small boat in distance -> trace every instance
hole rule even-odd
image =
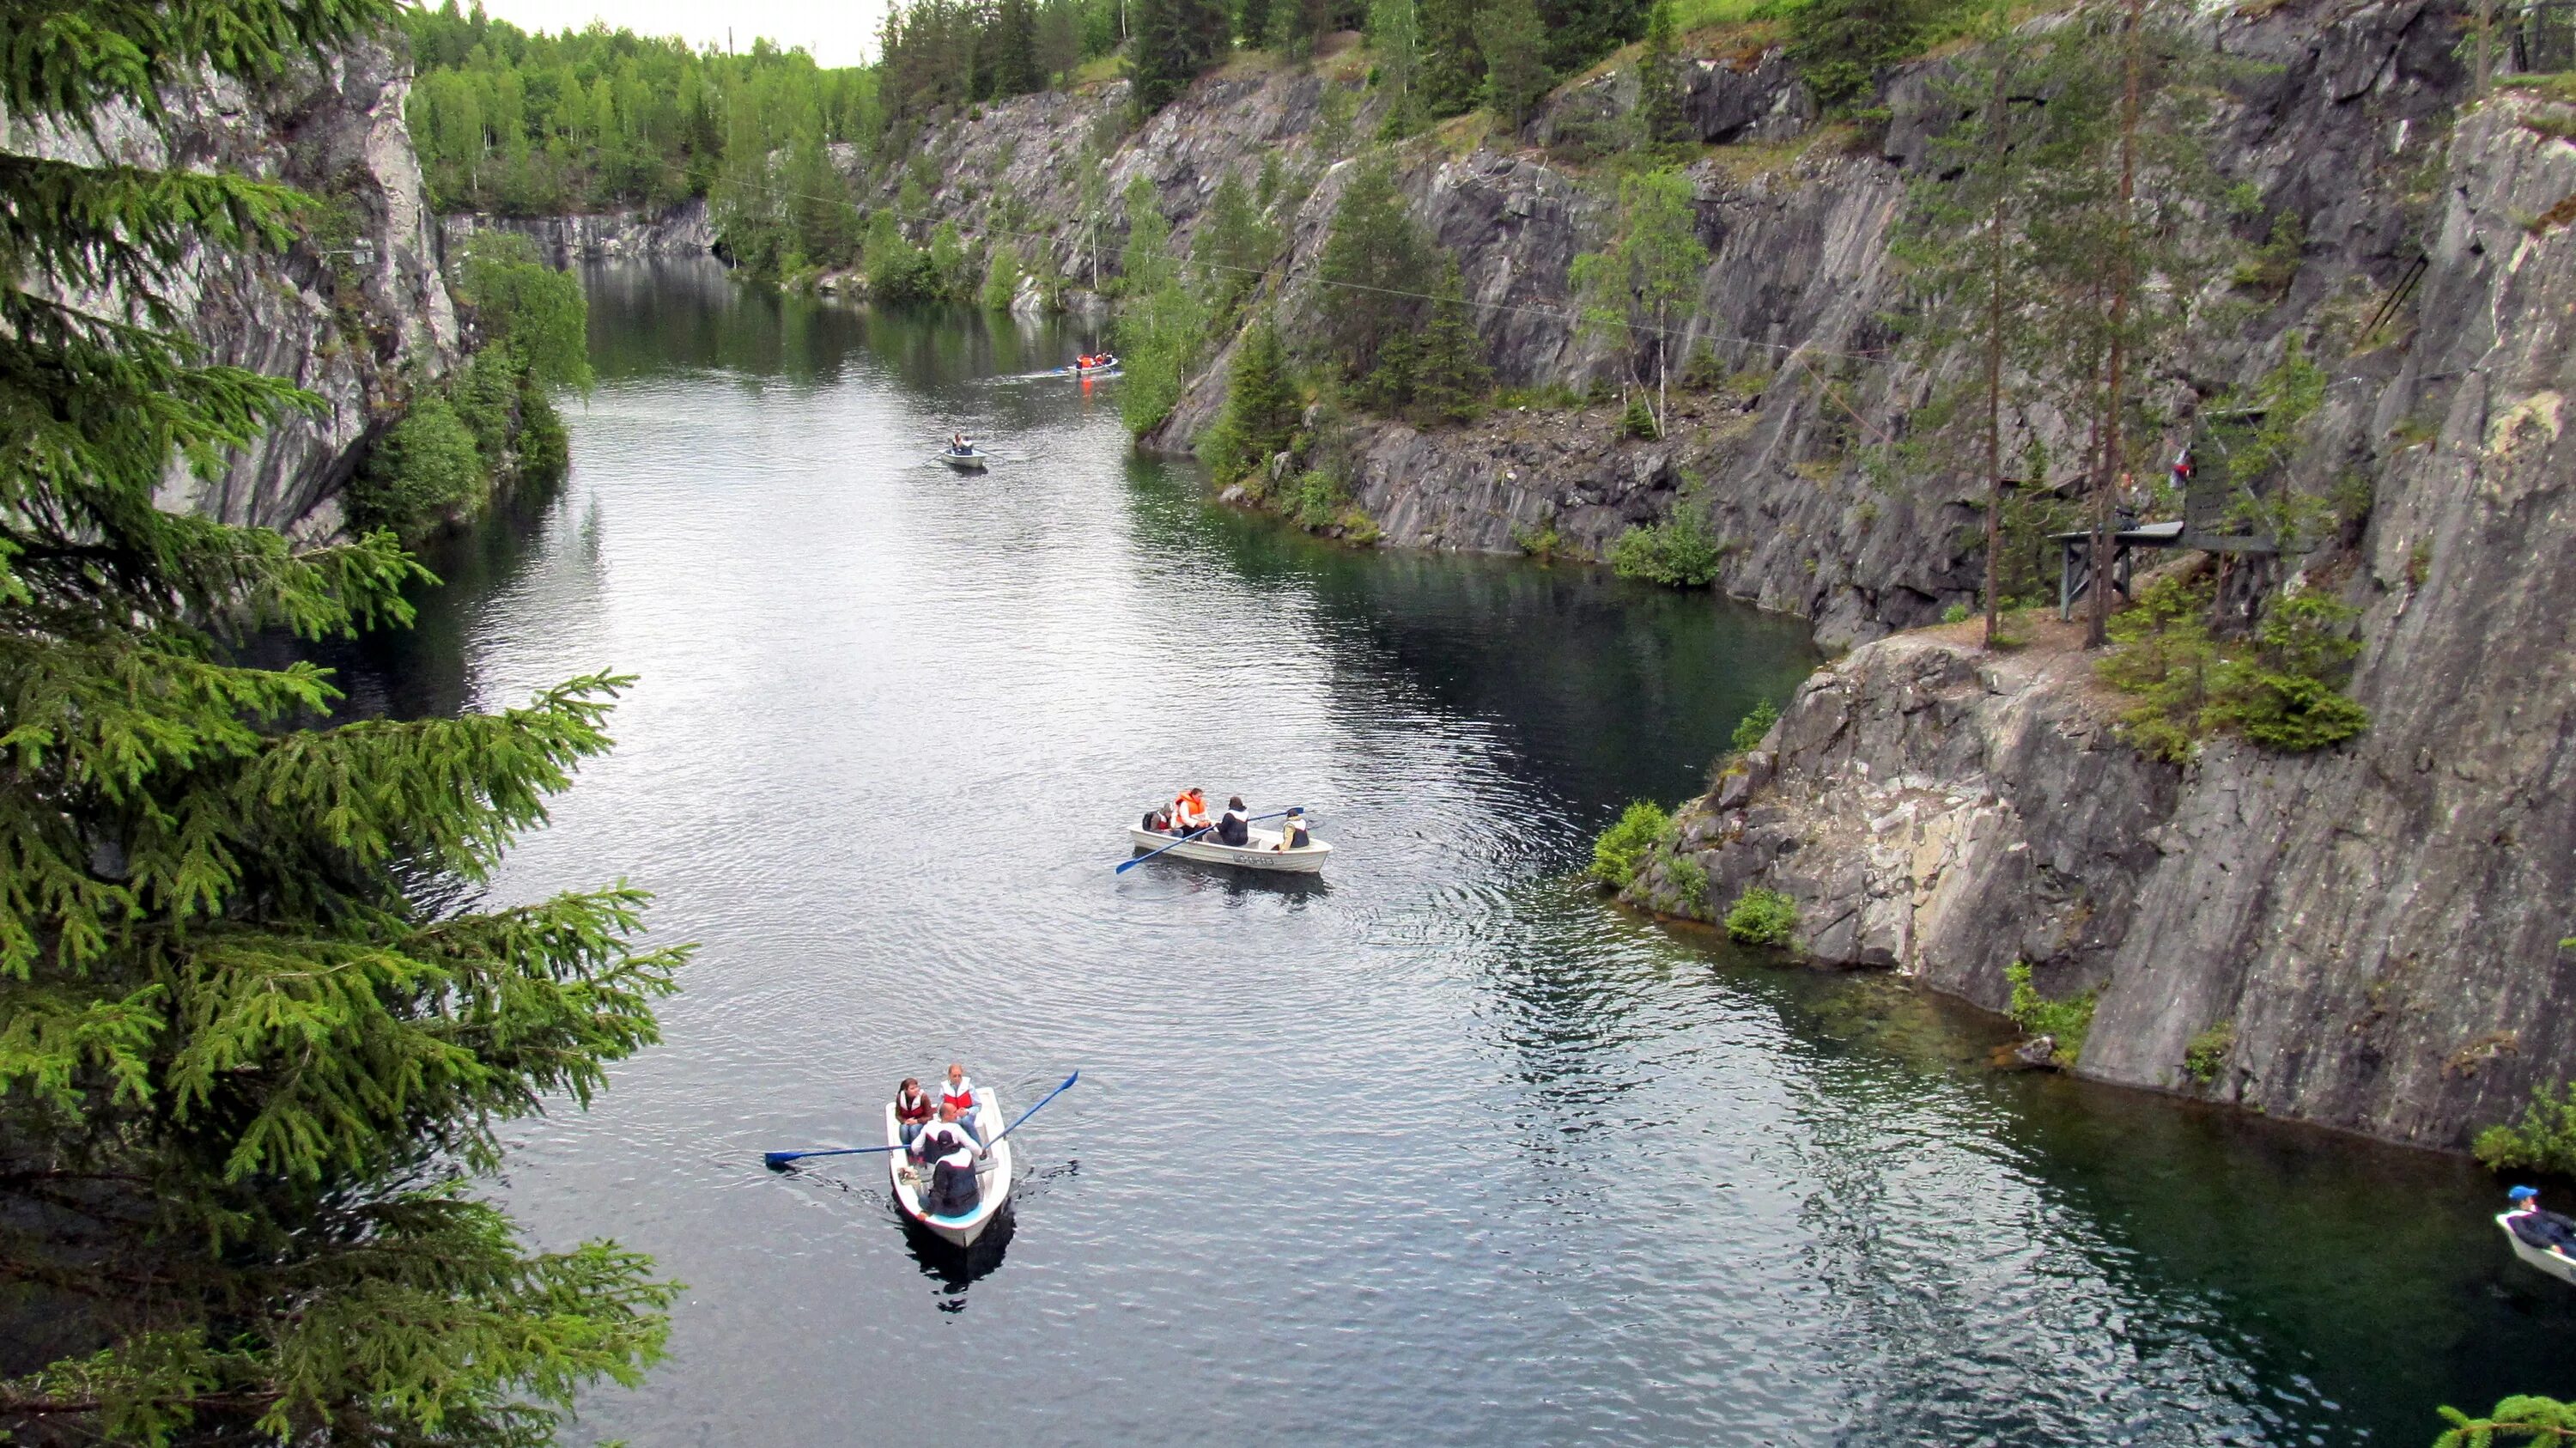
[[[2508,1214],[2498,1214],[2494,1220],[2504,1232],[2516,1256],[2526,1263],[2566,1284],[2576,1285],[2576,1259],[2530,1244],[2514,1232]]]
[[[954,448],[944,448],[934,455],[937,459],[953,468],[963,471],[983,471],[993,456],[971,445],[966,450],[960,451]]]
[[[1086,361],[1079,361],[1053,370],[1052,375],[1087,376],[1116,371],[1121,363],[1115,354],[1101,354]]]
[[[887,1145],[896,1148],[888,1154],[890,1176],[896,1203],[906,1218],[960,1249],[973,1245],[1008,1202],[1012,1181],[1012,1147],[1007,1138],[994,1141],[977,1168],[978,1199],[974,1210],[962,1216],[936,1216],[925,1212],[923,1202],[929,1186],[929,1169],[913,1166],[905,1149],[895,1106],[890,1100],[884,1108]],[[975,1088],[977,1109],[974,1125],[978,1138],[1004,1129],[1002,1107],[997,1093],[988,1087]]]
[[[1266,872],[1297,874],[1319,874],[1333,847],[1312,837],[1306,847],[1279,850],[1280,833],[1255,827],[1248,830],[1247,844],[1238,847],[1217,842],[1212,833],[1176,843],[1179,837],[1131,823],[1131,840],[1137,851],[1166,851],[1164,857]]]

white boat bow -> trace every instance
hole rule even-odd
[[[891,1184],[898,1207],[906,1217],[959,1248],[973,1245],[1007,1204],[1012,1186],[1012,1145],[1006,1138],[993,1142],[977,1168],[978,1196],[974,1210],[962,1216],[929,1215],[922,1202],[930,1186],[931,1170],[927,1165],[916,1168],[901,1146],[903,1141],[894,1106],[889,1100],[884,1109],[887,1144],[899,1148],[888,1155]],[[972,1128],[980,1141],[1007,1128],[1001,1103],[993,1088],[976,1087]]]

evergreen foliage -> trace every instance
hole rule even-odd
[[[1490,0],[1476,16],[1472,28],[1484,70],[1484,104],[1508,126],[1516,130],[1532,120],[1554,81],[1547,59],[1548,34],[1534,0]]]
[[[2146,755],[2173,762],[2187,761],[2210,734],[2230,729],[2271,750],[2299,752],[2328,747],[2360,734],[2369,724],[2366,710],[2338,691],[2341,675],[2360,647],[2348,632],[2357,611],[2320,591],[2308,590],[2272,601],[2251,639],[2218,639],[2206,623],[2213,590],[2205,581],[2168,577],[2140,592],[2136,605],[2111,620],[2114,649],[2096,665],[2102,680],[2139,700],[2119,716],[2122,737]]]
[[[1847,111],[1872,97],[1879,73],[1897,61],[1916,55],[1936,26],[1961,6],[1961,0],[1804,0],[1789,11],[1789,56],[1823,108],[1838,112]]]
[[[742,57],[693,50],[682,41],[603,28],[535,35],[447,0],[442,5],[401,10],[419,74],[406,110],[434,206],[536,216],[628,205],[661,208],[707,192],[740,137],[727,127],[737,102],[747,100],[752,114],[790,118],[814,140],[865,141],[881,126],[874,73],[858,69],[823,70],[801,51],[781,51],[763,41]],[[773,135],[763,129],[762,148],[802,137]]]
[[[1252,323],[1235,349],[1224,415],[1199,445],[1199,453],[1220,485],[1254,474],[1275,455],[1289,448],[1304,411],[1284,344],[1274,323],[1266,315]]]
[[[1420,92],[1426,115],[1436,118],[1457,115],[1474,108],[1482,98],[1485,66],[1476,31],[1478,17],[1482,7],[1473,0],[1422,0],[1418,11],[1423,51]]]
[[[1586,878],[1614,890],[1624,890],[1634,882],[1639,867],[1670,826],[1670,816],[1662,807],[1650,801],[1636,801],[1629,804],[1620,818],[1597,838]]]
[[[1379,368],[1384,350],[1394,337],[1411,334],[1414,318],[1414,299],[1430,276],[1429,243],[1413,221],[1396,183],[1392,158],[1381,151],[1358,163],[1340,198],[1317,268],[1318,278],[1329,285],[1321,319],[1322,348],[1347,381],[1366,379]]]
[[[1688,139],[1687,121],[1683,114],[1679,46],[1673,0],[1653,0],[1637,65],[1638,100],[1632,118],[1642,147],[1660,154]]]
[[[1417,421],[1426,424],[1469,421],[1475,416],[1492,385],[1492,372],[1484,358],[1483,344],[1474,327],[1464,293],[1463,277],[1455,255],[1441,252],[1438,273],[1427,308],[1420,355],[1408,413]]]
[[[1785,949],[1794,942],[1799,919],[1794,899],[1783,892],[1756,885],[1747,889],[1730,909],[1723,923],[1730,938],[1740,943]]]
[[[880,30],[875,74],[887,132],[944,108],[957,109],[1066,84],[1082,62],[1112,53],[1120,45],[1118,0],[916,0],[890,7]]]
[[[1392,143],[1420,131],[1427,117],[1419,87],[1422,52],[1421,30],[1416,0],[1373,0],[1369,12],[1368,36],[1376,62],[1376,83],[1385,97],[1378,140]]]
[[[1757,749],[1781,716],[1777,706],[1768,699],[1760,701],[1739,720],[1731,736],[1733,750],[1739,753]]]
[[[995,245],[991,250],[981,291],[981,301],[986,311],[1009,312],[1017,296],[1021,282],[1026,273],[1016,248],[1006,241]]]
[[[299,197],[237,174],[10,158],[0,168],[10,223],[0,286],[0,898],[0,1251],[15,1319],[47,1326],[0,1385],[0,1428],[15,1441],[545,1443],[578,1388],[601,1376],[629,1382],[660,1352],[673,1288],[612,1242],[538,1252],[468,1186],[499,1163],[501,1125],[554,1100],[586,1104],[610,1064],[647,1045],[682,952],[635,947],[643,896],[625,887],[484,911],[433,904],[439,881],[483,882],[505,846],[607,741],[602,725],[620,678],[576,678],[503,715],[326,725],[337,691],[315,666],[247,667],[233,647],[255,629],[318,637],[409,619],[403,589],[426,576],[387,533],[298,552],[276,533],[158,511],[152,499],[172,458],[206,474],[284,413],[317,404],[282,380],[201,362],[171,328],[169,291],[199,248],[280,244]],[[394,18],[374,0],[185,0],[141,8],[70,0],[12,30],[0,99],[10,125],[70,125],[119,102],[155,122],[163,89],[223,78],[259,86],[294,61]],[[475,447],[453,406],[414,432],[442,468]]]
[[[1214,321],[1221,326],[1229,322],[1242,302],[1261,284],[1284,244],[1280,229],[1264,216],[1262,205],[1238,175],[1229,172],[1219,183],[1192,244],[1192,258],[1199,271],[1199,286]]]
[[[1132,103],[1139,116],[1151,116],[1180,95],[1198,77],[1224,61],[1231,43],[1232,19],[1219,0],[1130,0],[1131,30],[1127,51]]]

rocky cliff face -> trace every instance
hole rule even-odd
[[[2576,152],[2543,104],[2508,94],[2462,116],[2445,149],[2414,333],[2404,346],[2343,363],[2315,449],[2357,460],[2375,487],[2370,523],[2355,554],[2317,566],[2307,581],[2363,606],[2363,652],[2350,691],[2375,721],[2358,740],[2321,754],[2281,756],[2220,739],[2185,768],[2147,762],[2112,736],[2107,698],[2071,637],[2044,638],[2020,654],[1986,655],[1968,627],[1893,638],[1864,647],[1806,684],[1763,749],[1682,816],[1680,861],[1656,865],[1641,894],[1712,915],[1757,883],[1799,901],[1802,947],[1829,960],[1893,966],[1992,1007],[2005,1002],[2004,966],[2024,959],[2048,995],[2101,992],[2077,1069],[2104,1080],[2206,1093],[2263,1110],[2428,1144],[2459,1145],[2476,1124],[2513,1116],[2532,1090],[2576,1073],[2576,970],[2559,944],[2576,919],[2576,444],[2564,416],[2576,365],[2576,238],[2560,218],[2576,210]],[[2194,1039],[2227,1044],[2206,1084],[2183,1071]]]
[[[662,257],[704,256],[715,249],[716,240],[704,198],[694,198],[662,212],[648,212],[632,209],[599,213],[542,217],[513,217],[484,213],[452,213],[439,220],[445,246],[457,249],[477,231],[506,231],[528,236],[552,266],[565,267],[584,261]]]
[[[160,498],[162,506],[311,537],[329,536],[341,527],[336,494],[412,380],[439,376],[457,358],[457,315],[439,274],[434,232],[403,111],[409,65],[384,45],[364,45],[303,68],[261,93],[228,83],[171,95],[166,135],[125,111],[100,116],[95,138],[33,127],[0,136],[0,147],[76,160],[108,159],[156,167],[222,168],[286,182],[322,200],[306,238],[281,254],[201,253],[180,268],[170,295],[209,359],[289,378],[321,398],[321,411],[284,417],[219,477],[203,480],[175,466]]]

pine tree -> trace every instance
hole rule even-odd
[[[1264,218],[1250,190],[1237,175],[1229,172],[1221,181],[1208,206],[1206,216],[1192,244],[1192,258],[1200,272],[1200,289],[1216,322],[1222,324],[1230,318],[1235,307],[1260,284],[1283,244],[1279,229]]]
[[[1256,472],[1273,456],[1288,447],[1302,416],[1302,406],[1281,335],[1273,321],[1265,315],[1248,327],[1234,354],[1224,414],[1200,446],[1200,455],[1220,485]]]
[[[1425,118],[1417,88],[1420,59],[1420,32],[1415,0],[1372,0],[1369,17],[1369,38],[1375,55],[1377,84],[1386,97],[1378,138],[1385,143],[1401,140],[1421,129]]]
[[[1530,121],[1554,81],[1545,60],[1546,35],[1534,0],[1491,0],[1475,21],[1475,34],[1485,67],[1485,104],[1510,127],[1517,129]]]
[[[319,637],[408,618],[402,589],[425,576],[388,534],[300,552],[275,533],[157,511],[152,497],[173,457],[206,472],[282,415],[318,404],[280,379],[201,362],[174,332],[169,291],[200,245],[250,248],[284,241],[298,201],[280,186],[231,174],[12,158],[0,175],[11,218],[0,318],[0,749],[0,1254],[20,1313],[49,1323],[54,1361],[0,1382],[0,1430],[42,1442],[545,1442],[578,1387],[600,1376],[630,1381],[660,1352],[671,1293],[641,1257],[605,1242],[539,1253],[469,1187],[500,1160],[499,1126],[550,1099],[586,1103],[610,1064],[654,1040],[651,1001],[670,990],[680,952],[633,947],[643,896],[624,888],[488,912],[435,904],[438,880],[481,881],[514,831],[535,825],[580,760],[600,753],[615,677],[576,678],[503,715],[326,725],[337,691],[315,666],[248,667],[230,647],[255,628]],[[128,6],[70,0],[8,49],[0,100],[12,123],[75,126],[108,104],[158,119],[162,90],[220,77],[255,85],[392,17],[378,0]]]
[[[1673,0],[1654,0],[1637,66],[1638,99],[1634,119],[1640,142],[1649,150],[1660,151],[1685,139],[1687,127],[1681,104],[1681,75]]]
[[[1414,399],[1418,417],[1427,422],[1470,421],[1493,381],[1465,299],[1462,274],[1455,255],[1443,253],[1428,315]]]
[[[1151,180],[1140,174],[1132,180],[1124,197],[1128,234],[1122,258],[1119,311],[1115,328],[1122,365],[1121,414],[1132,435],[1141,436],[1163,423],[1184,390],[1187,372],[1205,335],[1205,309],[1184,283],[1170,244],[1170,228]]]
[[[1420,18],[1424,53],[1420,89],[1426,113],[1435,118],[1457,115],[1474,108],[1481,98],[1485,68],[1476,33],[1478,8],[1474,0],[1422,0]]]
[[[1416,297],[1428,279],[1427,246],[1396,185],[1392,158],[1381,152],[1360,162],[1344,188],[1317,267],[1317,278],[1327,289],[1318,293],[1323,348],[1347,382],[1361,382],[1378,372],[1381,350],[1397,335],[1409,334],[1420,311]]]

